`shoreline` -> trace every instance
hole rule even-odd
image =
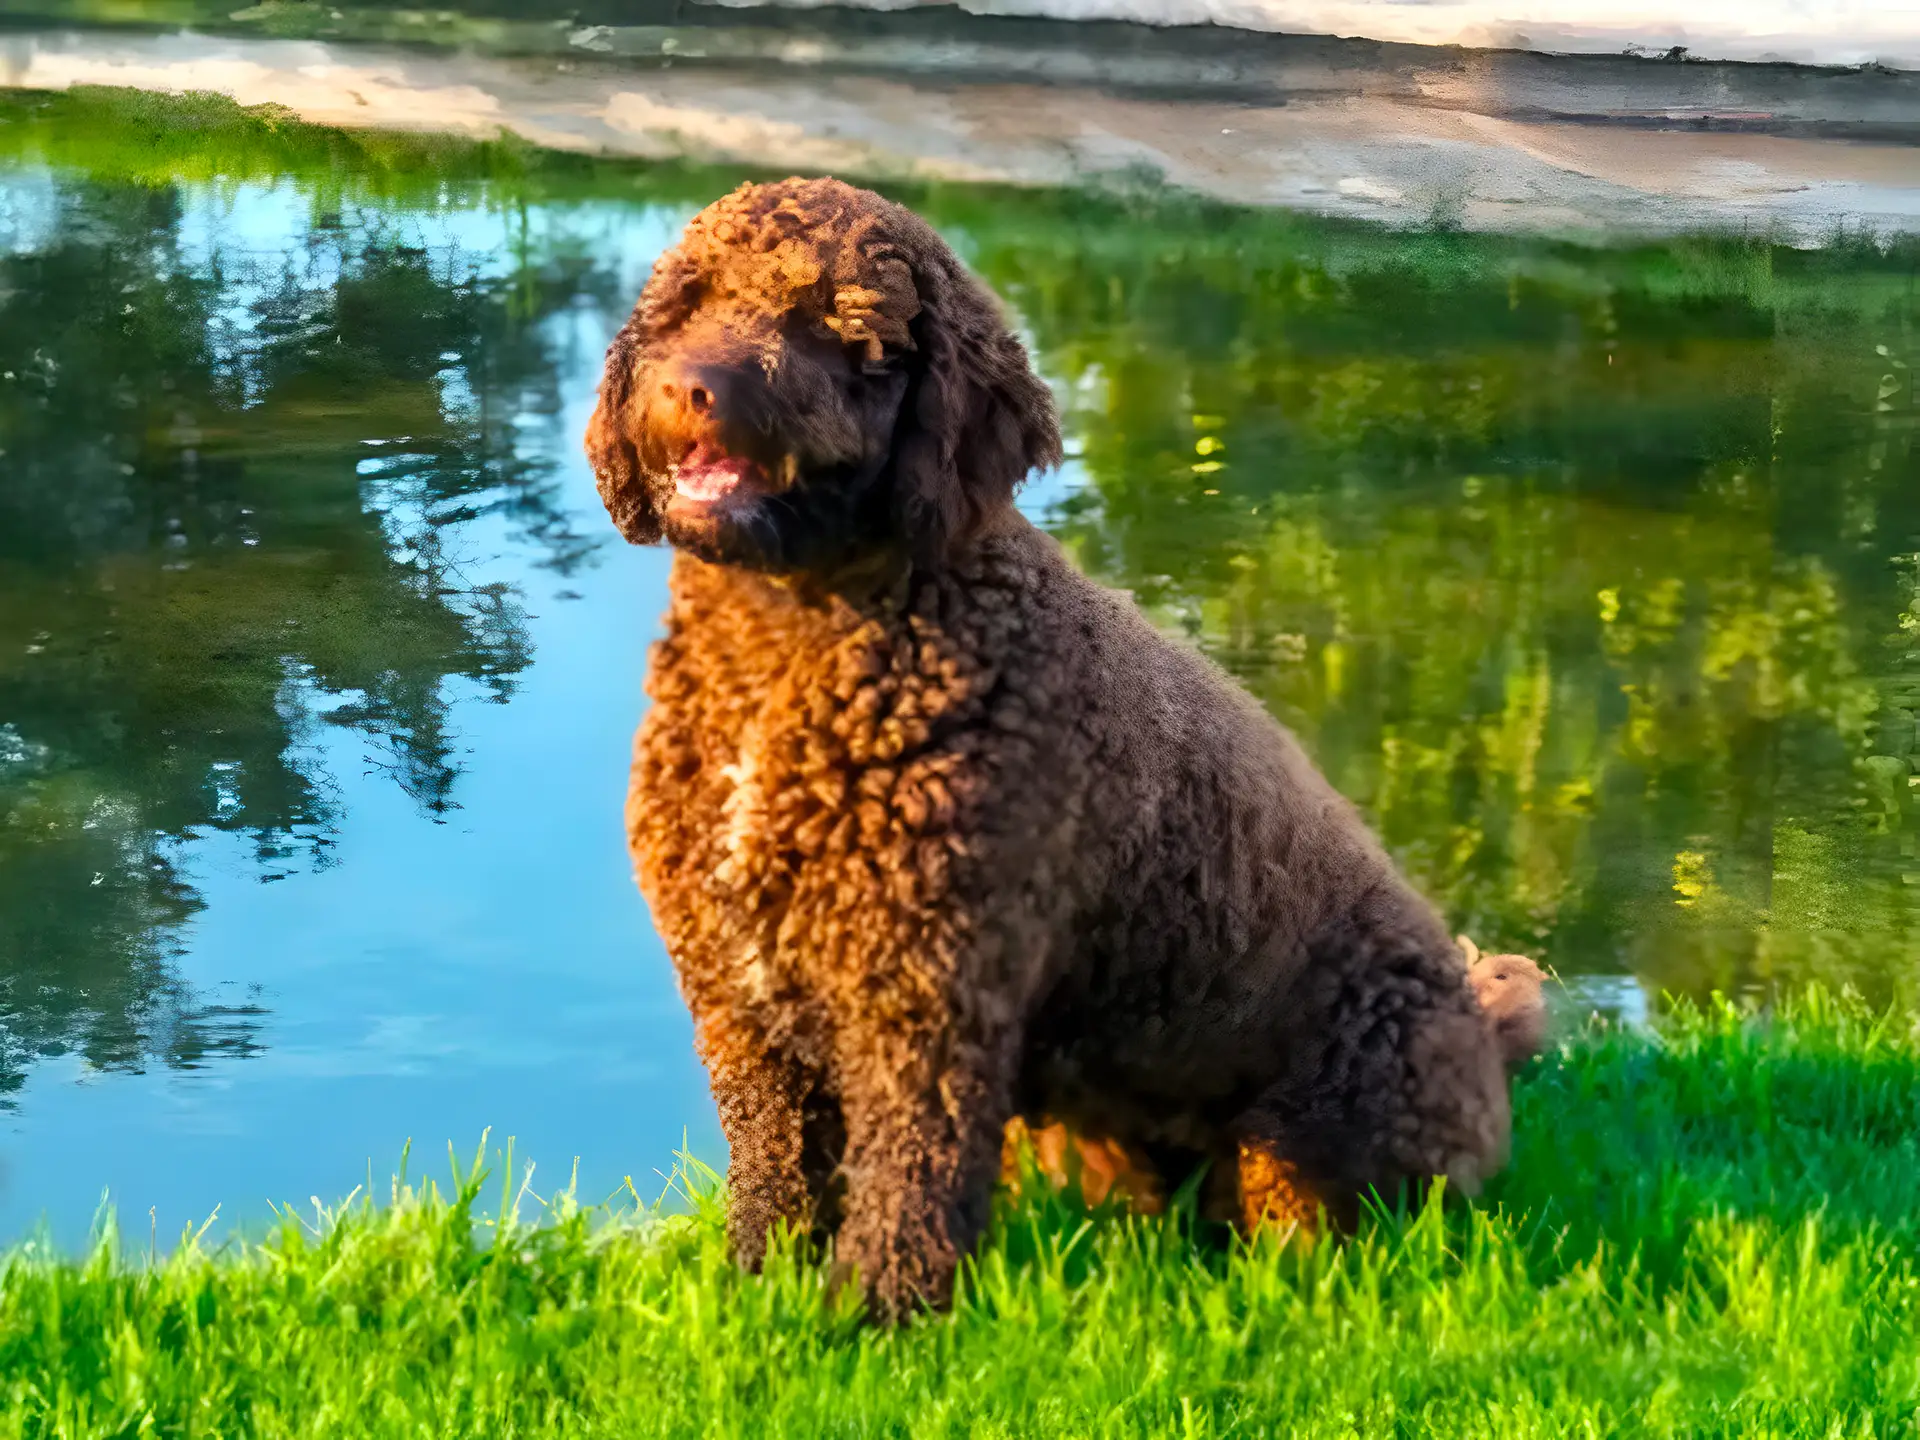
[[[1126,189],[1157,186],[1222,202],[1384,222],[1590,239],[1734,231],[1816,244],[1845,232],[1920,233],[1920,74],[1537,55],[1061,21],[956,21],[955,13],[832,17],[824,27],[812,11],[739,11],[724,25],[706,8],[699,25],[602,27],[474,19],[448,22],[426,43],[415,12],[354,11],[300,25],[354,37],[175,29],[0,28],[0,85],[45,91],[100,84],[165,92],[214,91],[245,105],[276,103],[311,123],[491,136],[506,132],[543,147],[613,156],[741,163],[873,180],[941,180]],[[1060,31],[1087,32],[1063,48]]]

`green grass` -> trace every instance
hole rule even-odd
[[[761,1279],[738,1275],[724,1254],[718,1190],[692,1177],[689,1212],[581,1210],[560,1196],[538,1223],[519,1223],[513,1184],[457,1168],[451,1189],[395,1183],[389,1201],[283,1218],[270,1237],[215,1250],[187,1242],[161,1262],[122,1259],[111,1236],[80,1260],[21,1247],[0,1264],[0,1436],[645,1436],[1884,1435],[1913,1433],[1920,1408],[1920,1044],[1909,1021],[1815,994],[1764,1018],[1729,1008],[1678,1011],[1652,1035],[1594,1029],[1543,1060],[1517,1086],[1515,1163],[1478,1206],[1430,1205],[1373,1219],[1351,1243],[1244,1246],[1188,1223],[1087,1215],[1066,1196],[1008,1211],[968,1275],[953,1314],[881,1334],[825,1300],[819,1270],[785,1255]]]

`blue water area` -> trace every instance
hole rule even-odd
[[[545,369],[540,393],[476,393],[475,354],[435,353],[433,435],[395,433],[355,407],[308,417],[318,433],[294,440],[274,432],[271,393],[233,400],[267,412],[254,440],[202,439],[201,467],[241,466],[254,533],[237,536],[243,558],[296,568],[398,567],[404,592],[457,588],[456,611],[502,586],[514,609],[495,638],[464,613],[455,625],[506,652],[499,674],[439,672],[441,636],[428,641],[427,677],[380,675],[370,688],[337,685],[291,647],[277,659],[282,759],[316,794],[305,813],[279,814],[249,793],[242,746],[187,781],[209,801],[197,824],[154,829],[141,776],[84,773],[81,827],[146,829],[114,838],[108,859],[166,871],[168,889],[191,897],[176,918],[150,904],[88,916],[109,877],[73,871],[33,898],[63,912],[30,938],[53,952],[10,958],[67,986],[66,1020],[9,1057],[16,1081],[0,1124],[0,1233],[17,1234],[44,1216],[63,1241],[83,1239],[104,1193],[131,1229],[173,1231],[212,1214],[260,1219],[270,1201],[333,1200],[371,1168],[383,1185],[412,1139],[416,1172],[443,1173],[449,1140],[468,1158],[486,1128],[538,1163],[535,1191],[565,1182],[578,1156],[582,1198],[600,1199],[628,1178],[650,1199],[683,1143],[711,1159],[724,1154],[671,972],[631,880],[621,820],[626,761],[665,590],[666,553],[601,546],[604,518],[579,445],[605,345],[655,255],[685,216],[662,207],[586,207],[538,220],[548,244],[592,244],[616,285],[531,319]],[[332,243],[313,244],[311,195],[291,184],[180,191],[156,278],[210,277],[208,331],[224,322],[238,387],[257,358],[262,308],[292,260],[315,314],[374,244],[420,252],[437,287],[466,287],[491,307],[514,242],[512,217],[476,205],[419,215],[343,214]],[[138,440],[132,484],[179,491],[128,525],[139,540],[110,546],[124,603],[195,611],[223,600],[184,592],[228,536],[192,535],[194,505],[214,486],[150,474],[189,446]],[[15,258],[88,243],[68,237],[103,197],[66,178],[27,169],[0,190]],[[94,555],[54,568],[27,556],[0,586],[11,619],[33,626],[29,662],[98,645],[99,635],[63,623],[56,602]],[[282,445],[335,477],[310,536],[340,551],[273,556]],[[77,724],[153,725],[140,696],[108,690],[67,697]],[[371,729],[354,722],[384,679],[433,690],[420,715]],[[324,583],[311,612],[270,617],[289,633],[338,623],[407,625],[379,604],[330,616]],[[63,746],[13,722],[13,770],[58,774]],[[98,946],[133,975],[99,996],[83,952]],[[176,657],[149,652],[128,666],[223,663],[188,648]],[[285,580],[270,573],[239,581],[239,624],[250,624],[251,587]],[[441,474],[448,461],[476,471],[450,500]],[[73,295],[75,326],[106,323],[87,295]],[[472,412],[492,404],[494,435],[479,434]],[[443,754],[416,754],[423,719]]]
[[[0,1239],[45,1222],[63,1244],[83,1241],[104,1194],[142,1237],[384,1184],[409,1140],[419,1174],[490,1135],[537,1164],[532,1190],[656,1196],[679,1148],[717,1162],[724,1150],[667,959],[630,878],[621,821],[626,761],[670,561],[612,535],[579,448],[605,345],[679,225],[738,176],[256,123],[182,133],[162,156],[110,101],[83,98],[0,146]],[[1913,253],[1870,243],[1813,253],[1731,238],[1612,250],[1368,230],[1143,199],[945,187],[904,191],[1001,293],[1062,404],[1072,458],[1022,500],[1082,564],[1211,653],[1289,724],[1461,931],[1556,966],[1562,1015],[1642,1014],[1664,994],[1753,993],[1815,977],[1881,994],[1910,984],[1914,953],[1914,713],[1920,698],[1920,492],[1912,368],[1920,319]]]

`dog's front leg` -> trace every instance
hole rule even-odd
[[[855,1270],[874,1316],[898,1323],[920,1306],[943,1307],[950,1301],[956,1269],[985,1228],[999,1166],[1003,1130],[1011,1113],[1009,1048],[897,1034],[863,1045],[857,1072],[841,1071],[842,1100],[847,1128],[845,1214],[834,1245],[837,1268]]]
[[[814,1198],[809,1191],[804,1154],[806,1105],[814,1078],[769,1045],[751,1026],[703,1025],[700,1040],[722,1126],[730,1147],[728,1233],[737,1260],[743,1267],[757,1272],[764,1258],[770,1229],[781,1222],[803,1229],[811,1224]]]

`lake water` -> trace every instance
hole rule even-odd
[[[391,1170],[411,1138],[417,1171],[489,1128],[537,1162],[536,1193],[578,1168],[582,1197],[655,1192],[680,1145],[717,1161],[723,1148],[666,959],[628,875],[619,812],[646,651],[663,605],[667,555],[614,542],[579,449],[603,350],[657,255],[692,211],[741,177],[368,135],[353,140],[203,108],[159,146],[139,105],[84,95],[7,101],[0,133],[0,1240],[45,1220],[74,1243],[109,1192],[129,1229],[264,1218],[267,1201],[330,1199]],[[1920,875],[1912,769],[1920,679],[1920,451],[1916,451],[1917,251],[1852,242],[1814,253],[1730,239],[1601,251],[1198,209],[1177,200],[939,187],[908,193],[1008,300],[1065,409],[1073,458],[1024,499],[1088,567],[1218,656],[1297,732],[1461,930],[1558,967],[1563,1015],[1818,977],[1884,996],[1912,985]]]

